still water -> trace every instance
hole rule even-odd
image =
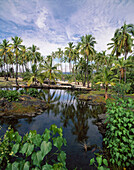
[[[66,160],[67,164],[67,168],[71,170],[75,168],[84,170],[89,169],[94,169],[93,167],[89,167],[89,163],[90,159],[94,157],[94,153],[92,150],[85,152],[81,143],[87,142],[90,146],[95,144],[102,149],[102,141],[103,139],[101,134],[99,133],[98,128],[93,122],[99,113],[103,113],[104,106],[92,106],[87,102],[78,100],[76,96],[76,92],[69,91],[63,90],[54,90],[39,90],[41,93],[41,98],[45,100],[46,102],[50,104],[50,107],[40,115],[30,118],[21,118],[17,119],[10,118],[4,119],[0,119],[0,125],[2,126],[2,130],[0,132],[0,136],[4,133],[8,127],[10,125],[22,135],[22,136],[31,130],[35,130],[41,134],[44,132],[45,128],[50,128],[51,124],[55,124],[59,127],[63,127],[63,136],[67,141],[67,146],[62,149],[67,153],[67,158]],[[99,151],[96,148],[95,152]]]

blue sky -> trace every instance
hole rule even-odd
[[[127,24],[132,23],[134,24],[134,0],[0,0],[0,43],[5,38],[10,40],[10,37],[18,36],[23,39],[23,43],[28,47],[34,44],[38,46],[42,55],[49,55],[52,51],[56,51],[60,46],[63,50],[67,43],[73,41],[75,45],[80,39],[81,36],[87,34],[92,34],[95,38],[97,42],[96,47],[95,47],[97,51],[107,50],[107,44],[113,36],[115,30],[123,25],[125,20]]]

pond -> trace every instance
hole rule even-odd
[[[71,170],[75,168],[84,170],[89,169],[94,169],[94,167],[89,167],[89,163],[90,159],[94,157],[94,152],[99,151],[96,149],[93,153],[92,149],[86,152],[83,148],[82,143],[86,142],[90,145],[95,145],[98,147],[102,148],[102,143],[103,137],[99,132],[97,126],[93,123],[98,114],[102,114],[105,107],[101,105],[99,106],[95,106],[91,105],[87,102],[78,100],[76,97],[76,92],[63,90],[51,90],[53,89],[48,90],[40,90],[42,95],[42,99],[46,100],[50,105],[50,107],[40,115],[33,117],[17,119],[10,118],[6,119],[0,119],[0,125],[2,126],[2,130],[0,132],[0,136],[4,133],[8,127],[10,125],[22,135],[31,130],[35,130],[41,134],[44,132],[45,128],[50,128],[51,124],[55,124],[59,127],[63,127],[63,136],[67,141],[67,146],[62,149],[67,153],[67,158],[66,160],[67,164],[67,168]]]

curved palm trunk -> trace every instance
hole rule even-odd
[[[6,77],[6,81],[8,81],[8,63],[7,65],[7,72]]]
[[[18,56],[16,54],[16,85],[19,86],[18,81]]]
[[[108,98],[108,93],[107,95],[108,89],[108,85],[105,85],[105,100],[109,99]]]
[[[88,54],[87,56],[87,66],[86,70],[87,74],[86,72],[87,76],[87,88],[89,88],[89,83],[88,70],[88,63],[89,59],[88,58]]]

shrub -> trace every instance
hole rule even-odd
[[[65,152],[61,150],[62,145],[66,145],[66,141],[63,137],[62,128],[57,128],[57,126],[56,125],[52,125],[50,129],[45,129],[45,132],[41,135],[36,133],[36,130],[31,131],[28,133],[22,138],[19,134],[18,132],[14,132],[14,130],[9,128],[4,135],[3,139],[0,142],[0,167],[3,169],[11,170],[12,169],[18,169],[20,170],[25,169],[30,170],[28,169],[37,170],[43,169],[41,170],[50,169],[56,169],[54,170],[62,169],[66,169],[66,164],[65,159],[66,161],[66,156]],[[52,161],[53,156],[57,158],[53,160]],[[52,152],[55,151],[54,153]]]
[[[113,102],[108,101],[107,104],[107,115],[108,113],[107,121],[108,123],[107,128],[106,135],[104,139],[105,143],[110,154],[110,161],[113,166],[120,167],[133,167],[134,165],[133,154],[134,156],[134,114],[132,110],[134,106],[134,101],[131,99],[130,98],[126,100],[119,98],[119,99]]]
[[[18,101],[18,99],[20,95],[16,90],[12,91],[4,90],[0,90],[0,97],[2,98],[3,97],[9,101]]]

